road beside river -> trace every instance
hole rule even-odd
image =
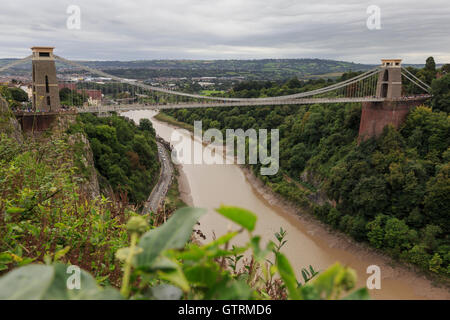
[[[173,172],[174,172],[171,161],[169,152],[163,144],[157,141],[158,155],[161,166],[161,172],[158,181],[144,206],[143,214],[147,213],[150,211],[157,212],[158,208],[164,199],[166,195],[173,177]]]

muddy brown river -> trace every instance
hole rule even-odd
[[[371,275],[366,273],[367,267],[371,265],[378,265],[381,270],[381,289],[370,290],[370,294],[373,299],[450,299],[450,293],[446,289],[433,286],[428,279],[393,262],[388,258],[363,245],[355,243],[343,235],[330,230],[325,226],[313,219],[309,214],[300,212],[284,203],[261,185],[254,177],[236,165],[181,164],[181,182],[185,197],[189,197],[190,206],[208,208],[208,214],[204,216],[200,222],[202,232],[207,236],[208,240],[221,235],[231,228],[237,229],[230,222],[218,214],[213,210],[223,204],[237,206],[248,209],[257,214],[258,218],[255,234],[259,234],[266,241],[275,239],[273,235],[282,227],[287,233],[287,243],[282,250],[290,260],[298,274],[302,268],[311,265],[317,270],[323,270],[337,261],[356,270],[358,277],[358,286],[365,286],[367,278]],[[177,128],[154,119],[155,111],[133,111],[122,114],[138,122],[142,118],[147,118],[151,120],[158,135],[169,142],[172,134]],[[244,233],[235,238],[236,243],[242,243],[248,239]],[[184,133],[186,138],[193,139],[189,133]]]

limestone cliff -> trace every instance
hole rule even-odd
[[[68,143],[72,148],[73,152],[73,160],[76,166],[80,170],[77,174],[80,178],[86,179],[82,186],[83,190],[93,198],[100,195],[100,190],[97,172],[94,165],[94,158],[89,141],[83,133],[78,132],[67,134],[69,127],[76,122],[76,115],[65,115],[57,118],[51,129],[54,135],[59,135],[66,138]]]
[[[23,137],[21,129],[19,124],[13,114],[9,108],[7,101],[0,97],[0,133],[5,133],[8,137],[13,138],[20,144],[23,143]]]

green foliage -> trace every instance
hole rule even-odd
[[[424,68],[419,70],[416,72],[416,76],[426,83],[431,84],[432,82],[436,77],[437,70],[436,69],[436,65],[435,61],[433,57],[429,57],[428,59],[427,57],[426,63]]]
[[[69,280],[66,266],[61,264],[43,265],[31,265],[13,270],[0,279],[0,299],[116,299],[125,298],[140,299],[182,298],[189,299],[223,299],[232,300],[257,299],[338,299],[354,288],[356,280],[354,271],[338,264],[318,275],[310,266],[312,277],[307,277],[303,285],[297,281],[295,273],[286,257],[280,251],[275,251],[276,263],[267,263],[266,257],[274,246],[271,241],[265,249],[260,247],[259,238],[252,238],[245,246],[229,249],[229,241],[239,233],[231,232],[205,245],[195,244],[189,241],[193,226],[206,210],[193,208],[185,208],[177,211],[166,224],[146,232],[141,238],[137,247],[137,238],[142,231],[145,224],[143,218],[132,218],[127,225],[130,236],[130,247],[121,249],[116,255],[124,262],[124,271],[121,291],[121,296],[115,289],[108,287],[101,289],[87,272],[81,271],[80,290],[68,290],[66,284]],[[242,271],[238,271],[227,263],[227,259],[246,252],[252,256],[251,262],[244,265]],[[366,289],[360,289],[352,293],[348,298],[369,299]],[[243,209],[227,207],[226,214],[235,218]],[[240,220],[243,225],[250,225],[254,222],[253,215],[246,214],[246,217]]]
[[[299,300],[301,296],[298,290],[298,285],[294,271],[287,258],[281,253],[276,253],[276,263],[278,271],[280,275],[283,280],[288,292],[290,298],[294,300]]]
[[[255,215],[247,210],[234,207],[225,206],[221,206],[217,211],[222,215],[246,229],[250,232],[254,230],[257,218]]]
[[[1,134],[0,139],[0,207],[0,273],[32,262],[57,261],[76,264],[89,271],[99,279],[108,283],[117,284],[120,271],[114,259],[114,252],[127,242],[127,235],[122,225],[131,214],[105,198],[92,199],[82,187],[86,180],[77,174],[78,170],[74,162],[74,152],[71,145],[67,144],[68,136],[63,136],[35,142],[27,140],[21,145]]]
[[[443,111],[449,113],[450,111],[450,73],[446,73],[442,78],[433,80],[431,87],[431,91],[433,95],[432,102],[432,106],[434,110],[439,111]]]
[[[447,74],[450,73],[450,64],[446,64],[441,67],[441,71],[443,74]]]
[[[343,293],[345,293],[354,288],[356,281],[356,274],[353,270],[346,267],[342,267],[340,264],[336,263],[318,276],[315,280],[301,287],[301,295],[303,299],[311,300],[326,299],[340,299]],[[348,300],[362,300],[369,299],[369,295],[367,289],[363,288],[353,292],[347,296],[342,298]]]
[[[79,107],[84,105],[83,104],[88,101],[88,96],[79,92],[76,90],[72,90],[68,88],[62,88],[59,92],[60,99],[61,105],[70,106],[75,106]]]
[[[9,88],[9,90],[11,94],[12,99],[18,102],[27,102],[28,100],[28,94],[23,90],[19,88]]]
[[[430,57],[426,59],[425,69],[424,67],[424,69],[428,71],[435,71],[436,69],[436,65],[435,61],[433,57]]]
[[[126,193],[130,202],[136,204],[140,204],[146,200],[158,179],[160,165],[158,160],[154,129],[148,120],[143,119],[138,127],[132,121],[125,118],[114,115],[112,117],[100,118],[90,114],[83,114],[79,116],[80,126],[78,129],[84,131],[89,139],[94,156],[94,160],[95,166],[100,174],[104,179],[99,180],[103,189],[108,189],[109,185],[115,193]]]
[[[424,200],[425,212],[427,220],[434,223],[442,228],[445,234],[449,234],[450,230],[450,227],[448,222],[450,218],[450,212],[448,205],[450,190],[450,164],[448,162],[438,169],[437,175],[428,181]]]
[[[186,207],[178,210],[176,216],[170,218],[164,225],[145,234],[140,240],[139,247],[143,250],[142,254],[138,255],[136,263],[136,267],[145,269],[151,268],[162,251],[169,248],[176,249],[182,249],[191,236],[193,226],[197,223],[198,220],[207,210],[195,209]]]
[[[19,88],[15,88],[15,87],[10,88],[6,86],[0,86],[0,97],[3,97],[8,103],[11,108],[21,108],[21,104],[28,101],[28,96],[26,92]]]

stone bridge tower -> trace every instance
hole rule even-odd
[[[362,106],[362,110],[359,133],[359,141],[365,140],[372,137],[378,137],[387,125],[391,125],[398,129],[403,122],[411,108],[422,104],[422,101],[411,101],[401,100],[402,94],[402,72],[401,59],[382,59],[382,63],[378,78],[376,96],[386,100],[382,102],[364,102]]]
[[[34,111],[47,112],[54,111],[58,111],[60,107],[59,91],[58,82],[56,76],[56,71],[55,62],[53,54],[53,47],[32,47],[32,75],[33,95],[33,99],[32,103]]]
[[[400,98],[402,95],[402,86],[401,63],[402,59],[382,59],[382,64],[378,79],[376,95],[379,97],[390,99]]]

